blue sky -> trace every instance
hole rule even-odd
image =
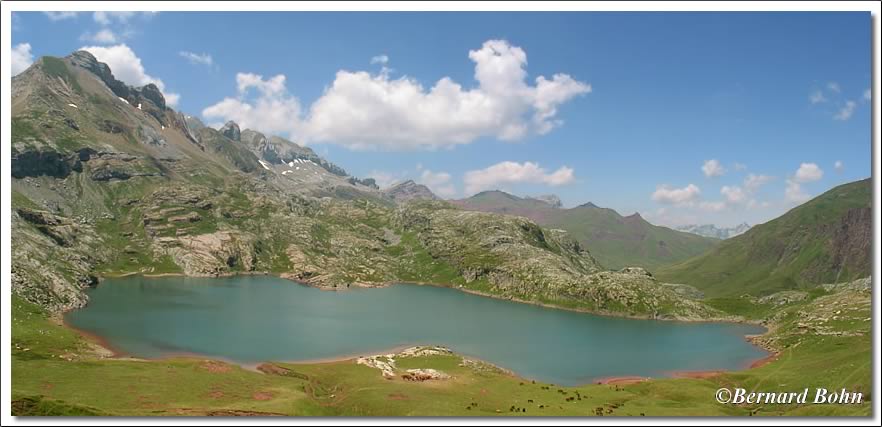
[[[653,222],[669,225],[700,223],[728,225],[763,222],[836,185],[871,175],[870,64],[870,13],[266,13],[47,14],[36,12],[13,14],[13,72],[42,55],[62,56],[86,46],[131,85],[159,81],[168,98],[178,97],[175,107],[213,125],[230,119],[304,143],[356,176],[375,176],[383,183],[410,178],[424,183],[447,197],[465,197],[479,190],[498,188],[520,195],[558,194],[567,207],[590,201],[628,215],[636,211]]]

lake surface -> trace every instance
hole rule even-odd
[[[552,309],[472,295],[454,289],[404,284],[375,289],[355,289],[339,292],[323,291],[271,276],[238,276],[226,278],[136,277],[105,280],[91,292],[88,307],[70,312],[65,319],[72,326],[102,337],[115,349],[137,357],[156,358],[189,352],[246,364],[267,361],[299,361],[381,353],[392,348],[413,345],[441,345],[468,356],[481,359],[513,371],[526,378],[563,385],[575,385],[610,376],[664,376],[682,370],[742,369],[767,353],[745,341],[745,335],[763,333],[759,326],[719,323],[690,323],[616,318]]]

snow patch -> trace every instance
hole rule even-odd
[[[271,169],[266,162],[262,160],[258,160],[262,167],[267,170],[271,170]]]
[[[142,105],[140,102],[137,107],[140,111],[142,109]]]
[[[71,103],[67,104],[67,105],[74,108],[78,108],[78,106],[74,104]]]
[[[128,101],[125,99],[121,97],[118,97],[118,99],[119,99],[127,104],[130,104],[129,101]]]

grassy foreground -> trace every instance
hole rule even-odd
[[[148,415],[167,416],[190,415],[237,415],[364,416],[446,415],[469,416],[500,415],[539,416],[686,416],[813,415],[868,416],[871,412],[870,290],[845,289],[816,295],[776,310],[772,332],[763,337],[767,345],[782,349],[776,360],[757,368],[705,378],[656,379],[633,384],[562,387],[525,380],[484,364],[464,364],[462,357],[452,354],[397,359],[397,376],[386,380],[379,370],[350,361],[312,364],[274,364],[260,372],[217,361],[196,359],[144,360],[102,358],[95,344],[49,318],[42,309],[13,296],[12,382],[14,415]],[[714,394],[721,386],[758,391],[799,391],[808,386],[812,396],[816,387],[864,392],[862,405],[726,405],[715,402]],[[413,382],[401,379],[405,369],[430,368],[452,375],[450,379]]]

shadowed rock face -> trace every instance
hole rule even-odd
[[[57,178],[64,178],[70,175],[74,171],[82,171],[82,167],[79,154],[75,155],[63,155],[51,149],[40,150],[36,149],[22,152],[18,152],[13,148],[11,167],[11,173],[14,178],[18,178],[44,176],[49,176]]]
[[[235,141],[240,141],[241,137],[241,133],[238,124],[232,121],[228,121],[220,130],[223,135],[229,139]]]

